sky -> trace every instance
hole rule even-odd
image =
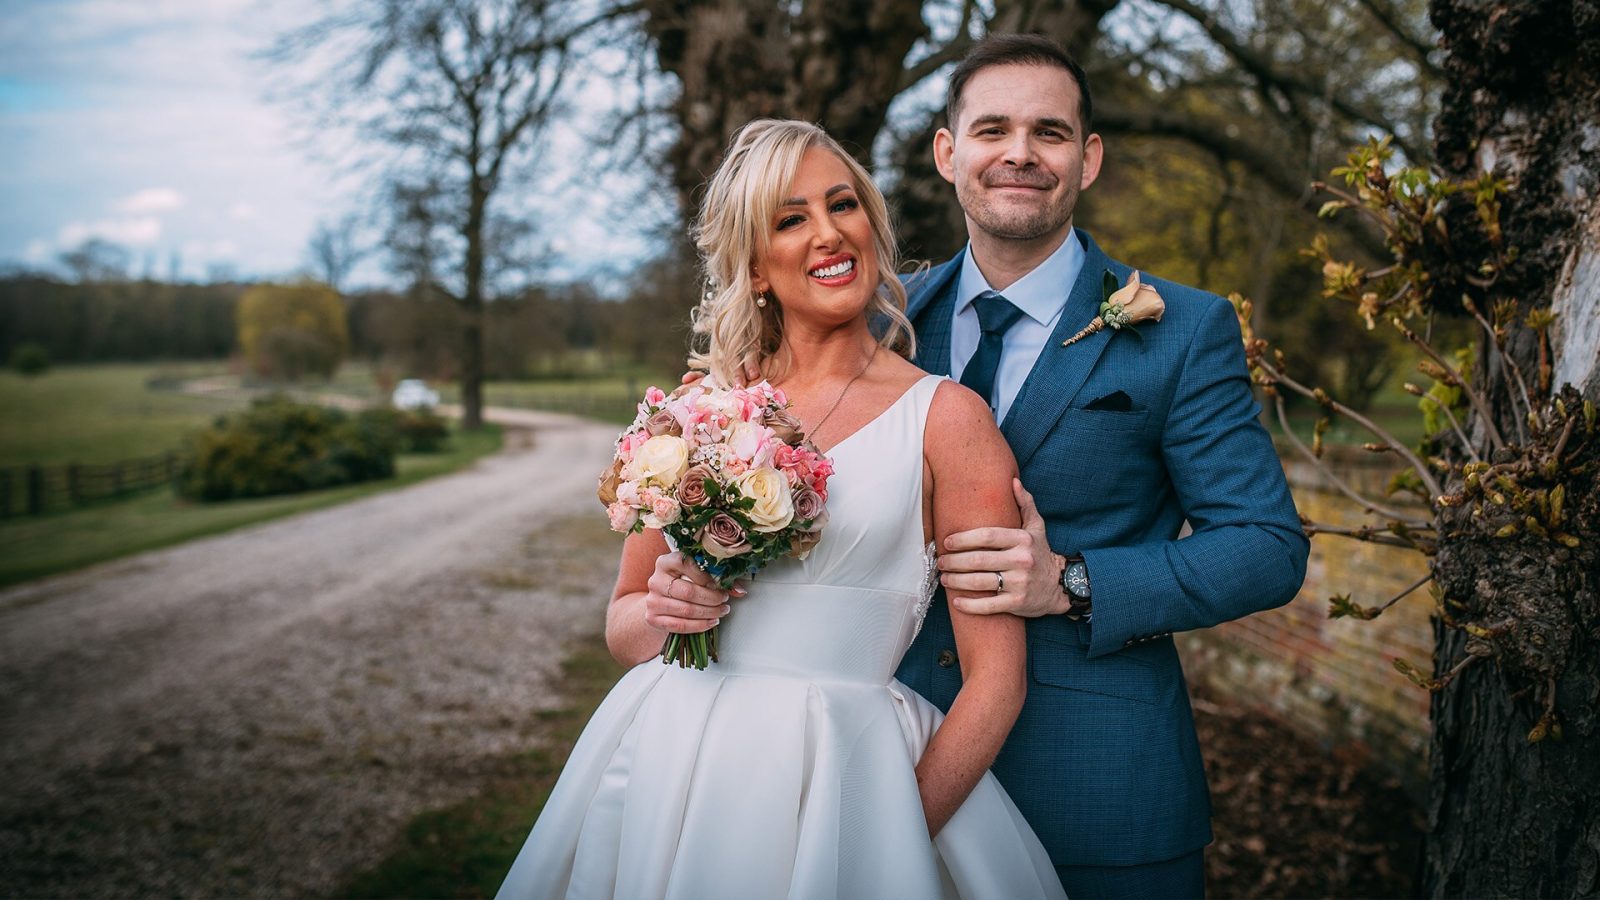
[[[274,72],[258,55],[280,32],[313,19],[324,4],[306,0],[7,0],[0,21],[0,267],[57,268],[59,254],[97,236],[130,250],[133,273],[168,278],[174,263],[181,278],[197,280],[222,271],[253,279],[290,276],[308,263],[307,242],[317,223],[370,212],[370,179],[319,153],[307,134],[303,109],[271,98]],[[549,252],[551,280],[574,280],[650,254],[653,244],[610,200],[559,176],[548,200],[562,213],[561,229],[541,239]],[[556,171],[582,145],[579,123],[552,138]],[[379,283],[388,277],[375,255],[356,272],[356,282]]]

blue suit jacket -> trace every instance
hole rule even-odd
[[[1051,615],[1027,621],[1030,686],[1025,706],[993,769],[1058,865],[1124,866],[1167,860],[1205,846],[1211,839],[1209,798],[1183,675],[1170,633],[1209,626],[1289,602],[1302,584],[1309,547],[1270,438],[1258,421],[1234,311],[1226,300],[1196,289],[1141,275],[1167,302],[1163,320],[1138,326],[1140,335],[1107,329],[1065,348],[1061,342],[1087,324],[1099,310],[1103,271],[1125,282],[1132,269],[1105,256],[1087,233],[1077,230],[1087,256],[1051,340],[1041,353],[1001,426],[1058,554],[1084,553],[1094,598],[1091,624]],[[934,374],[950,372],[950,324],[960,266],[959,257],[908,280],[908,313],[918,332],[917,364]],[[902,681],[947,711],[960,687],[960,668],[940,653],[956,648],[942,591],[897,673]],[[1087,409],[1094,400],[1120,390],[1132,399],[1127,411]],[[1177,539],[1186,519],[1193,534]]]

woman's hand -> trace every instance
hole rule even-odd
[[[646,582],[647,590],[643,602],[645,623],[653,628],[672,633],[701,633],[717,625],[721,617],[729,612],[729,596],[743,596],[745,590],[737,585],[730,591],[723,591],[711,577],[678,551],[659,556],[656,560],[655,569]]]

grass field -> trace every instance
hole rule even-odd
[[[621,424],[631,421],[636,411],[636,405],[647,387],[655,385],[669,391],[679,383],[682,374],[662,374],[640,369],[631,369],[619,373],[586,375],[569,378],[549,378],[524,381],[489,381],[484,384],[484,397],[487,405],[572,413]],[[346,364],[326,387],[327,391],[364,399],[376,399],[378,390],[370,371],[364,364]],[[430,385],[440,393],[442,403],[459,402],[459,386],[452,383],[435,383]]]
[[[33,380],[7,374],[0,377],[0,414],[7,425],[0,432],[0,465],[92,463],[156,454],[177,448],[191,431],[207,426],[218,414],[244,406],[248,395],[195,396],[148,386],[149,381],[213,376],[226,372],[220,363],[178,366],[138,365],[61,367]],[[396,478],[295,495],[215,503],[183,501],[167,488],[62,512],[0,520],[0,585],[7,585],[300,512],[326,507],[462,468],[500,447],[500,430],[492,428],[476,433],[455,433],[445,453],[399,455]]]
[[[158,454],[175,449],[189,432],[207,425],[216,415],[242,405],[242,399],[190,396],[168,388],[151,388],[148,383],[154,379],[175,381],[225,373],[223,363],[193,363],[176,365],[138,364],[58,367],[39,377],[25,378],[7,370],[0,375],[0,466],[37,464],[100,463]]]

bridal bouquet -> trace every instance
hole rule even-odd
[[[696,384],[671,397],[655,386],[648,389],[633,423],[620,435],[612,465],[601,475],[598,493],[613,530],[629,534],[647,528],[660,528],[677,548],[727,589],[779,557],[805,558],[820,539],[826,520],[827,481],[834,469],[806,438],[783,393],[764,382],[745,388],[725,389]],[[663,647],[662,659],[701,669],[717,657],[716,628],[702,634],[671,634]]]

